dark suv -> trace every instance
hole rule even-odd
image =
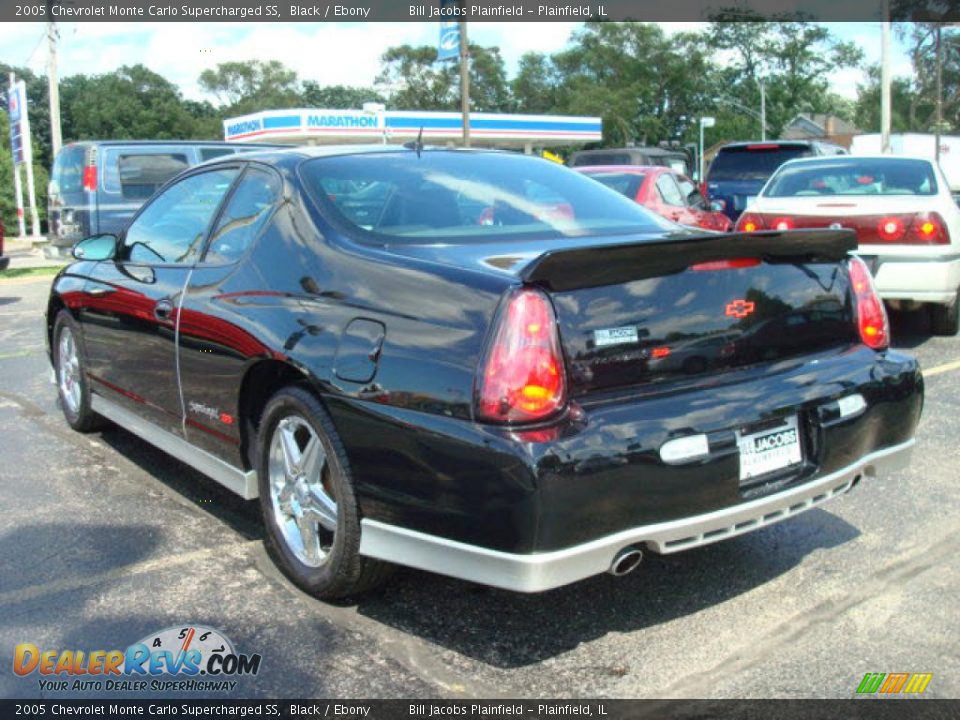
[[[712,162],[706,175],[707,195],[711,201],[720,201],[724,204],[723,211],[734,223],[750,201],[757,195],[770,177],[784,162],[797,158],[826,155],[844,155],[849,153],[839,146],[822,141],[788,141],[736,142],[722,147]]]

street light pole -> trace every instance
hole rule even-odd
[[[460,37],[460,70],[461,92],[461,105],[463,132],[463,146],[469,148],[471,144],[470,135],[470,95],[469,72],[469,53],[466,21],[459,21]]]
[[[890,44],[889,0],[885,0],[883,12],[884,22],[881,23],[881,153],[889,153],[890,149],[891,115],[891,89]]]
[[[698,181],[702,183],[704,180],[704,127],[713,127],[715,123],[715,118],[711,117],[699,117],[699,170]]]

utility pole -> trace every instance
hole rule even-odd
[[[48,51],[47,68],[49,105],[51,132],[52,156],[56,156],[62,144],[57,57],[57,43],[59,35],[55,22],[51,21],[47,22],[48,40]],[[55,0],[47,0],[47,16],[53,18],[52,6],[56,4]]]
[[[463,134],[463,147],[470,147],[470,96],[469,73],[469,55],[467,29],[467,21],[459,21],[460,41],[460,69],[461,103]]]
[[[890,43],[889,0],[884,0],[883,11],[884,20],[881,24],[881,153],[889,153],[890,149],[891,115],[891,90]]]
[[[762,77],[759,82],[760,86],[761,102],[760,122],[761,126],[761,140],[766,142],[766,112],[765,89],[765,82]]]
[[[941,24],[937,24],[935,33],[936,51],[936,108],[935,141],[935,160],[939,165],[940,155],[940,144],[941,130],[943,118],[942,113],[942,47]]]

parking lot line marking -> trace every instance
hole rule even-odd
[[[923,377],[929,377],[933,376],[954,370],[960,369],[960,360],[946,363],[923,371]]]
[[[241,552],[252,546],[261,544],[261,540],[250,540],[231,544],[227,546],[219,546],[176,555],[171,555],[128,565],[98,574],[43,583],[11,591],[0,593],[0,607],[29,601],[50,594],[71,591],[158,570],[166,569],[193,562],[217,554],[221,555],[233,552]]]

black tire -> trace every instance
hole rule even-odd
[[[257,450],[260,505],[264,522],[266,548],[280,569],[298,586],[309,593],[323,599],[333,599],[354,596],[369,590],[385,581],[394,569],[392,565],[359,555],[360,535],[360,516],[346,453],[329,416],[317,398],[305,388],[291,386],[282,389],[272,396],[265,407],[257,435]],[[321,538],[320,554],[324,556],[319,565],[306,563],[298,554],[296,543],[290,544],[281,527],[271,489],[271,454],[275,435],[282,421],[293,422],[305,421],[318,439],[325,454],[325,460],[321,471],[323,488],[336,503],[336,524],[332,535],[320,525],[314,525]],[[324,537],[328,545],[324,548]]]
[[[929,307],[929,313],[932,331],[935,335],[944,336],[955,336],[960,330],[960,293],[959,291],[950,305],[932,304]]]
[[[60,407],[67,422],[73,430],[80,432],[92,432],[103,428],[106,423],[105,419],[91,409],[91,394],[83,354],[80,348],[80,336],[77,324],[66,310],[61,310],[56,317],[53,333],[53,342],[51,347]],[[79,392],[73,396],[66,390],[63,375],[63,359],[61,351],[61,343],[68,332],[73,342],[76,365],[71,375],[72,382],[77,386]]]

